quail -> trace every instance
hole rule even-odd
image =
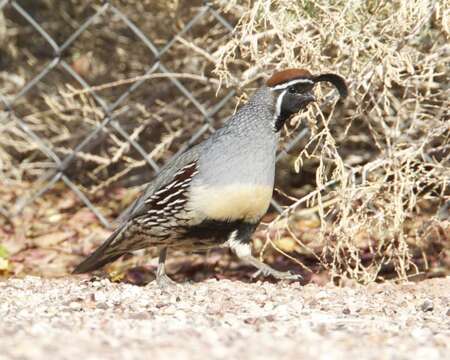
[[[342,98],[347,96],[347,85],[341,76],[329,73],[315,76],[306,70],[294,68],[276,72],[253,95],[223,126],[201,143],[185,151],[168,163],[150,183],[109,238],[89,256],[75,268],[74,273],[83,273],[95,270],[127,253],[149,247],[157,247],[159,251],[159,260],[156,276],[157,282],[162,286],[172,282],[165,272],[165,262],[168,249],[196,251],[227,245],[239,259],[255,267],[260,274],[278,279],[298,279],[299,275],[277,271],[251,255],[251,236],[269,207],[274,187],[276,153],[280,130],[291,116],[303,110],[314,100],[313,89],[318,82],[326,81],[334,85]]]

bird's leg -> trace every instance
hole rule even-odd
[[[261,274],[264,276],[271,276],[277,279],[282,280],[298,280],[302,279],[302,276],[298,274],[294,274],[290,272],[283,272],[276,270],[252,256],[251,251],[251,247],[250,238],[238,238],[238,229],[237,231],[232,232],[227,243],[230,248],[236,255],[240,259],[246,263],[253,266],[259,270],[252,277],[256,277]]]
[[[156,274],[156,279],[157,283],[161,288],[165,288],[171,285],[175,285],[176,284],[166,273],[165,266],[165,262],[167,254],[167,247],[163,247],[160,251],[159,256],[158,266]]]

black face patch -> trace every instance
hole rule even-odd
[[[287,119],[293,115],[306,108],[307,105],[314,100],[312,92],[313,85],[309,84],[295,84],[280,93],[279,98],[277,102],[277,107],[278,115],[275,121],[275,131],[279,131],[282,127]]]
[[[287,89],[289,93],[294,94],[300,94],[305,93],[312,90],[314,86],[314,84],[304,83],[300,83],[292,85]]]

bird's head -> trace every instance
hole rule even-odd
[[[319,82],[328,82],[334,85],[337,89],[341,98],[345,98],[348,93],[347,85],[341,76],[331,73],[327,73],[315,76],[311,74],[308,70],[302,69],[287,69],[275,73],[266,81],[266,85],[273,93],[275,100],[274,127],[275,131],[279,131],[287,119],[293,115],[305,109],[309,103],[314,102],[315,98],[313,92],[314,86]]]

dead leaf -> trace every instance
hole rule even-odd
[[[292,252],[296,249],[297,245],[295,241],[292,237],[281,237],[283,238],[276,239],[274,242],[277,247],[281,250],[285,252]]]
[[[0,272],[8,271],[9,269],[9,265],[10,265],[8,260],[0,257]]]
[[[58,231],[60,232],[55,232],[47,234],[37,237],[33,239],[33,243],[38,247],[42,247],[44,248],[53,246],[66,240],[75,235],[75,231]]]

